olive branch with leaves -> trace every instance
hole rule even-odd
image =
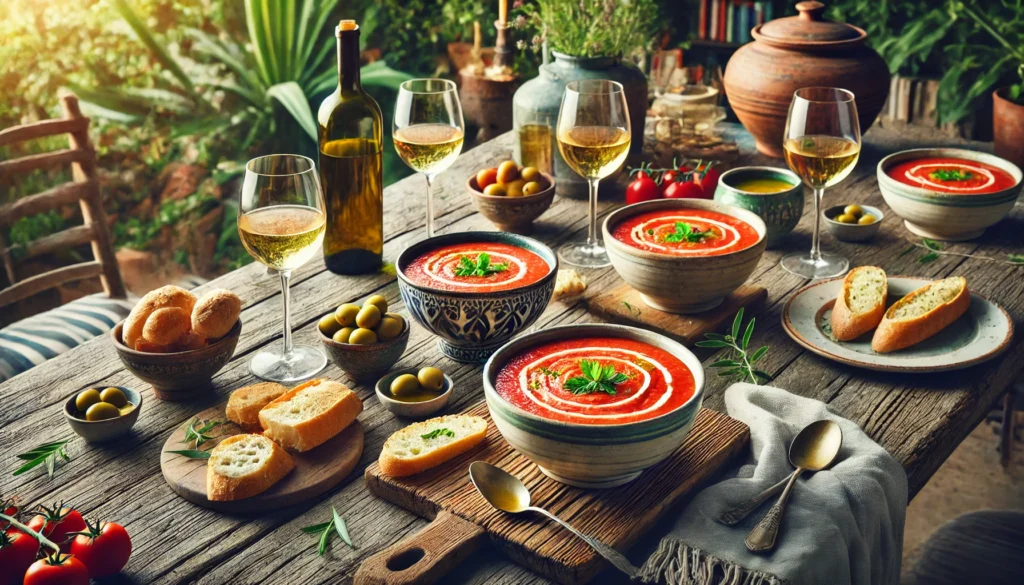
[[[768,350],[769,346],[763,346],[750,352],[749,347],[750,340],[754,331],[756,318],[752,318],[743,329],[744,308],[740,308],[735,315],[729,334],[705,333],[705,339],[694,344],[701,348],[729,349],[733,350],[728,357],[714,362],[708,366],[717,370],[720,377],[734,378],[738,381],[749,381],[754,384],[760,384],[771,380],[773,376],[755,367],[756,363],[764,357]]]

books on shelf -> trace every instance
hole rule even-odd
[[[774,12],[771,0],[701,0],[695,19],[697,26],[696,35],[698,39],[733,44],[742,44],[752,40],[751,29],[771,19]]]

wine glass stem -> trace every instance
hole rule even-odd
[[[287,358],[292,352],[292,334],[290,324],[290,280],[291,272],[289,270],[279,272],[281,282],[284,326],[283,336],[284,346],[284,356]]]
[[[597,236],[597,199],[599,179],[594,179],[589,181],[589,227],[588,232],[587,245],[592,247],[597,245],[598,241]]]
[[[426,213],[426,232],[427,238],[432,238],[434,235],[434,216],[432,188],[433,178],[431,175],[427,174],[425,176],[427,184]]]
[[[814,199],[813,204],[814,219],[812,237],[812,246],[810,254],[810,258],[812,262],[816,263],[821,259],[820,246],[820,208],[824,193],[824,188],[813,188],[813,195]]]

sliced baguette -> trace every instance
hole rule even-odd
[[[877,327],[884,315],[887,299],[887,282],[886,273],[881,268],[872,266],[861,266],[850,271],[844,279],[842,289],[833,308],[831,316],[832,331],[835,338],[841,341],[847,341],[855,339]]]
[[[247,432],[263,432],[259,417],[259,411],[277,398],[288,392],[288,388],[275,382],[262,382],[235,390],[230,395],[226,410],[226,415],[229,420],[237,424]]]
[[[363,406],[358,396],[343,384],[323,379],[315,379],[299,385],[275,399],[259,411],[258,417],[265,434],[284,447],[301,452],[313,449],[338,434],[356,419]]]
[[[379,466],[382,473],[392,477],[401,477],[416,474],[436,466],[472,449],[482,442],[486,435],[487,421],[480,417],[465,415],[449,415],[435,418],[413,424],[392,434],[385,442],[379,460]]]
[[[912,346],[934,335],[952,323],[966,312],[970,304],[970,295],[964,277],[951,277],[936,281],[911,292],[895,303],[887,310],[872,339],[872,350],[881,353],[892,352]]]
[[[251,497],[265,491],[289,473],[294,467],[294,462],[287,452],[267,437],[257,434],[243,434],[229,437],[217,445],[211,452],[207,467],[207,496],[210,501],[228,501]]]

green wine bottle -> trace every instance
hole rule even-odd
[[[318,112],[319,142],[319,165],[327,212],[327,222],[323,246],[326,267],[336,274],[361,274],[377,270],[382,266],[383,235],[382,114],[379,106],[360,84],[359,28],[355,20],[342,20],[336,30],[339,80],[337,89],[323,101]]]

